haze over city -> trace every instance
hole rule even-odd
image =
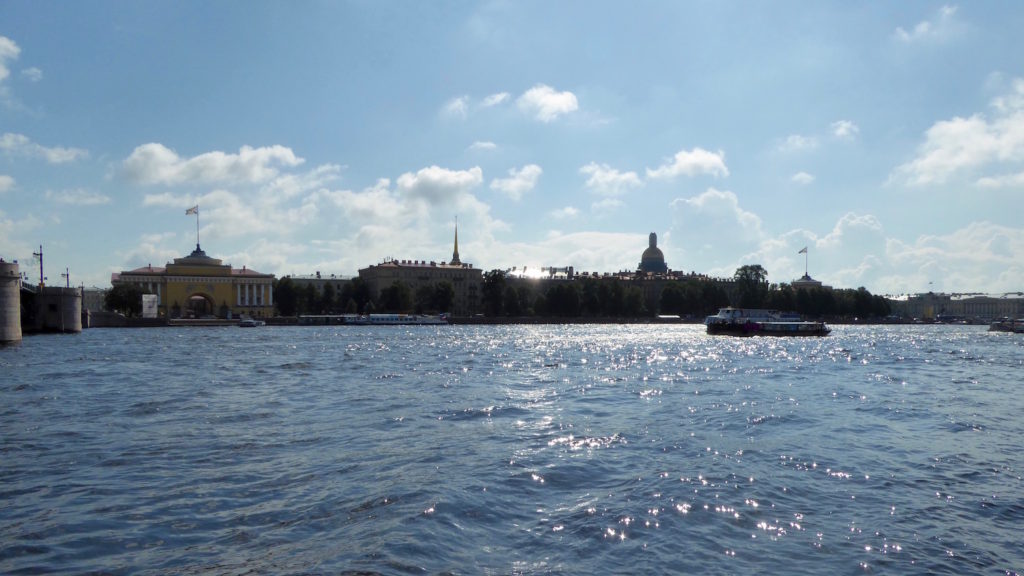
[[[31,275],[31,255],[43,245],[50,282],[68,267],[73,285],[108,286],[111,273],[180,258],[196,248],[196,221],[184,211],[199,205],[199,240],[208,255],[272,274],[356,274],[358,269],[391,258],[441,261],[450,257],[456,215],[461,259],[483,269],[561,265],[601,272],[635,269],[653,231],[671,269],[728,277],[743,264],[760,263],[775,284],[803,276],[807,246],[810,276],[836,288],[866,287],[875,294],[934,291],[991,293],[1024,290],[1024,18],[1017,3],[668,2],[292,3],[260,2],[0,3],[0,257],[20,260]]]

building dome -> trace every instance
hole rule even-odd
[[[657,238],[656,234],[652,232],[649,237],[649,247],[643,252],[638,270],[641,272],[664,273],[668,270],[663,253],[657,246]]]

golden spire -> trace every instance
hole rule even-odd
[[[454,248],[453,255],[451,261],[451,265],[461,265],[458,248],[458,236],[457,219],[456,215],[455,223],[455,227]]]

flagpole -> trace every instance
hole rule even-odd
[[[198,249],[200,245],[199,232],[199,214],[198,205],[197,203],[196,216],[196,223],[197,245],[197,249]]]
[[[804,253],[805,255],[805,277],[809,276],[808,275],[808,252],[805,247]],[[198,214],[197,217],[198,219]]]

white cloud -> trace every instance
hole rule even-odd
[[[468,150],[473,151],[489,151],[497,149],[497,145],[493,142],[487,141],[477,141],[469,146]]]
[[[596,213],[611,214],[625,207],[625,203],[617,198],[605,198],[591,204],[591,211]]]
[[[575,207],[567,206],[559,209],[553,210],[548,214],[554,219],[559,220],[575,218],[579,212]]]
[[[911,242],[890,239],[887,244],[887,257],[894,274],[878,282],[892,292],[919,292],[931,287],[936,291],[979,291],[992,293],[1020,291],[1020,280],[1024,275],[1024,229],[1007,227],[987,222],[975,222],[945,235],[924,235]],[[985,286],[978,286],[979,279],[985,279]],[[913,285],[900,284],[912,281]]]
[[[894,33],[894,37],[901,42],[909,44],[932,41],[943,41],[955,33],[957,29],[957,23],[954,17],[957,10],[955,6],[946,5],[941,8],[931,20],[924,20],[918,23],[909,31],[899,26]]]
[[[269,180],[279,175],[274,165],[295,166],[302,164],[304,160],[296,156],[290,148],[278,145],[256,148],[243,146],[237,155],[217,151],[205,153],[185,160],[172,150],[159,143],[149,143],[137,147],[122,164],[122,173],[128,180],[142,184],[161,184],[165,185],[227,183],[257,183]]]
[[[682,150],[676,153],[674,157],[656,169],[647,168],[646,172],[648,179],[671,179],[681,175],[690,176],[701,174],[707,174],[724,177],[730,175],[724,160],[724,153],[720,150],[716,153],[708,151],[698,147],[690,151]]]
[[[493,179],[489,187],[493,190],[499,191],[516,201],[520,200],[525,193],[533,190],[537,182],[543,171],[540,166],[533,164],[529,164],[518,170],[513,168],[508,171],[510,178]]]
[[[796,153],[813,150],[818,147],[818,141],[816,137],[794,134],[789,136],[783,141],[778,144],[778,151],[785,153]]]
[[[896,168],[890,177],[890,181],[901,181],[914,186],[942,184],[958,174],[970,174],[987,167],[1009,165],[1011,169],[1018,172],[1024,163],[1024,82],[1017,78],[1011,93],[993,101],[994,115],[991,119],[982,114],[975,114],[967,118],[959,117],[938,121],[925,132],[925,141],[919,146],[916,158]],[[997,187],[1014,181],[1014,177],[997,176],[991,177],[982,176],[976,182],[983,187]]]
[[[14,41],[4,36],[0,36],[0,84],[9,76],[10,72],[8,65],[8,61],[17,59],[20,53],[20,49]]]
[[[479,185],[483,180],[482,170],[478,167],[474,167],[468,170],[448,170],[435,165],[419,170],[416,174],[404,173],[397,180],[397,190],[404,197],[412,199],[422,199],[432,204],[453,202],[461,195],[466,194],[473,188]]]
[[[0,193],[4,193],[14,188],[15,182],[14,178],[10,176],[6,175],[0,175]]]
[[[538,84],[524,93],[516,100],[520,109],[540,121],[547,123],[556,120],[558,117],[578,110],[578,102],[574,93],[568,91],[558,92],[549,86],[542,84]]]
[[[980,178],[976,181],[976,185],[982,188],[993,188],[991,189],[1024,187],[1024,172],[1013,174],[1007,174],[996,176],[989,176]]]
[[[854,139],[859,132],[859,127],[854,122],[847,120],[840,120],[832,123],[830,126],[834,136],[841,139]]]
[[[508,269],[512,267],[574,266],[577,271],[619,271],[626,262],[627,269],[633,269],[639,261],[648,239],[646,234],[634,234],[591,232],[583,232],[568,234],[553,232],[538,243],[494,243],[486,247],[487,252],[486,269]],[[460,223],[460,251],[462,237]]]
[[[803,185],[807,185],[814,182],[815,178],[814,176],[806,172],[802,171],[795,174],[791,177],[791,181]]]
[[[465,95],[454,98],[446,103],[444,107],[444,112],[447,116],[465,119],[468,113],[469,97]]]
[[[592,162],[580,168],[580,173],[590,176],[585,184],[592,192],[606,196],[618,196],[624,194],[630,190],[643,186],[643,182],[635,172],[631,171],[623,173],[605,164],[599,164]]]
[[[21,134],[5,133],[0,138],[0,150],[9,155],[17,155],[45,159],[48,163],[57,164],[70,162],[88,157],[88,153],[85,149],[58,147],[45,147],[33,142],[27,137]]]
[[[111,198],[103,194],[81,189],[70,189],[68,190],[56,191],[48,190],[45,194],[46,198],[60,204],[80,206],[90,206],[107,204],[111,202]]]
[[[506,92],[502,92],[487,96],[481,103],[481,107],[486,108],[496,106],[505,102],[510,99],[510,94]]]
[[[998,113],[1003,114],[1013,113],[1015,111],[1024,110],[1024,79],[1020,78],[1016,78],[1012,83],[1012,89],[1006,94],[998,96],[992,100],[991,105]]]
[[[9,260],[20,259],[29,260],[37,246],[26,243],[25,239],[38,237],[36,232],[44,227],[44,222],[35,216],[30,214],[20,219],[11,219],[0,209],[0,255]]]
[[[338,179],[339,175],[344,167],[332,164],[326,164],[317,167],[309,172],[297,174],[283,174],[276,177],[260,189],[260,193],[272,197],[291,198],[324,188],[329,183]]]
[[[36,67],[31,67],[25,69],[21,71],[22,76],[26,78],[29,82],[38,82],[42,80],[43,76],[42,70]]]

